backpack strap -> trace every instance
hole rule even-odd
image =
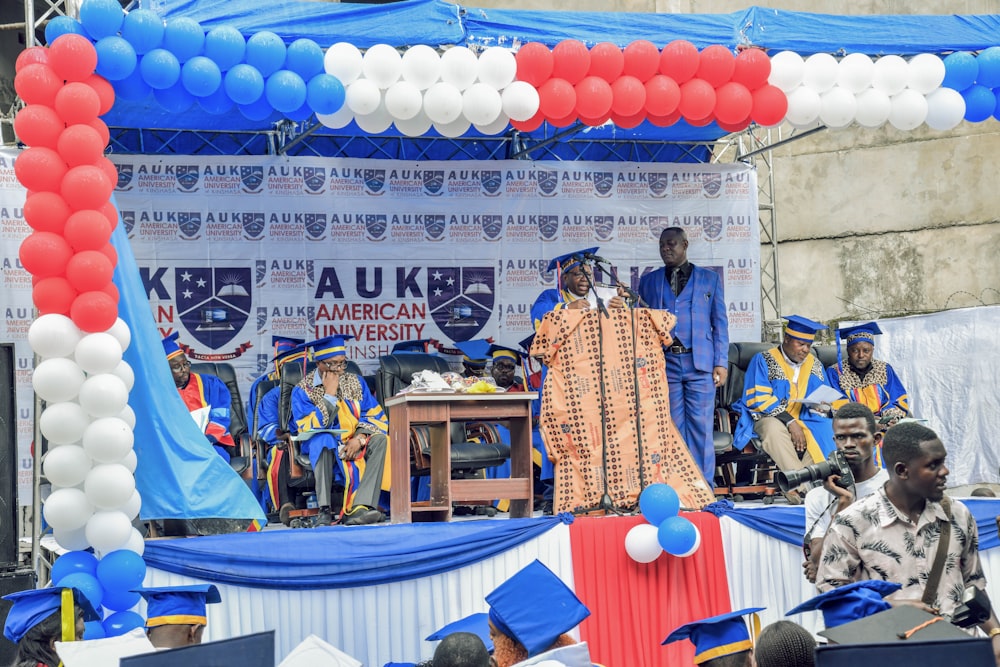
[[[947,496],[943,496],[940,502],[947,518],[941,525],[939,542],[932,568],[928,574],[928,578],[921,601],[928,606],[933,607],[944,566],[946,561],[950,537],[952,513],[950,500]]]

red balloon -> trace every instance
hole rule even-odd
[[[581,118],[597,118],[605,115],[610,111],[613,99],[612,86],[605,80],[596,76],[587,76],[575,86],[576,98],[576,111]]]
[[[652,124],[658,127],[668,127],[677,123],[681,118],[680,112],[674,112],[674,113],[662,116],[647,115],[647,120]]]
[[[539,111],[543,113],[546,119],[564,118],[574,111],[576,103],[576,93],[572,84],[561,78],[551,78],[539,87]]]
[[[116,187],[118,180],[118,171],[116,165],[109,159],[105,156],[101,155],[94,164],[101,168],[105,175],[112,184],[112,190]]]
[[[117,227],[119,216],[118,211],[110,201],[103,204],[99,209],[106,218],[110,224],[112,232]]]
[[[58,192],[63,178],[67,171],[67,166],[55,150],[43,147],[31,147],[22,152],[16,159],[14,165],[16,175],[19,182],[27,189],[36,192]]]
[[[48,64],[33,63],[25,66],[15,75],[14,83],[15,91],[22,100],[28,104],[38,104],[53,107],[56,94],[63,86],[63,82]]]
[[[771,63],[766,53],[760,48],[751,47],[740,51],[735,60],[735,65],[732,80],[745,86],[751,92],[766,84],[771,70]]]
[[[30,64],[47,64],[48,60],[48,52],[46,48],[42,46],[34,46],[26,49],[19,53],[15,62],[15,72],[19,72],[25,67]]]
[[[19,250],[19,258],[23,267],[34,276],[42,278],[63,275],[67,263],[73,254],[71,247],[62,236],[49,232],[43,232],[35,231],[22,241]]]
[[[720,124],[736,125],[744,120],[749,120],[752,106],[752,97],[750,91],[740,83],[728,82],[719,87],[716,91],[716,103],[714,114]]]
[[[764,127],[776,125],[782,121],[787,113],[788,105],[787,95],[779,88],[771,85],[766,85],[752,92],[752,107],[750,116],[753,121]]]
[[[660,73],[670,77],[680,85],[686,82],[693,77],[699,67],[699,56],[697,48],[691,43],[685,40],[675,40],[664,47],[660,55],[659,68]]]
[[[100,250],[104,255],[108,257],[113,266],[117,266],[118,258],[117,252],[112,244],[108,243]]]
[[[74,323],[82,330],[89,333],[106,331],[114,324],[117,318],[117,305],[109,294],[102,291],[93,291],[79,294],[74,300],[70,309],[70,316]]]
[[[682,115],[686,120],[697,119],[703,119],[710,116],[715,107],[716,101],[716,94],[714,88],[708,83],[701,79],[692,79],[680,85],[681,98],[678,107]]]
[[[81,165],[73,168],[66,172],[60,187],[60,194],[72,210],[97,209],[109,200],[114,186],[100,167],[91,165]]]
[[[590,68],[590,53],[581,41],[568,39],[562,41],[553,48],[553,64],[552,77],[564,79],[573,86],[586,76]]]
[[[636,127],[644,121],[646,117],[645,111],[632,115],[624,115],[616,114],[612,110],[611,119],[618,128],[629,129]]]
[[[702,127],[706,126],[710,124],[715,120],[713,115],[709,114],[707,117],[699,119],[684,119],[688,124],[694,127]]]
[[[114,88],[111,83],[99,75],[93,74],[87,78],[84,82],[94,90],[98,95],[100,101],[100,105],[98,115],[102,115],[110,111],[114,104],[115,98]]]
[[[517,121],[511,120],[511,125],[516,129],[522,132],[531,132],[538,129],[545,120],[545,115],[539,110],[532,118],[525,121]]]
[[[87,124],[98,132],[102,138],[102,145],[107,146],[110,139],[110,132],[105,122],[99,118],[95,118],[94,120]]]
[[[666,116],[675,112],[680,100],[680,88],[674,80],[667,76],[660,74],[656,74],[647,81],[644,85],[646,92],[646,99],[645,108],[650,116]]]
[[[637,78],[629,76],[620,76],[611,86],[613,93],[612,114],[624,117],[631,117],[641,113],[644,115],[644,107],[646,100],[646,93],[644,85]]]
[[[111,296],[116,306],[119,302],[120,298],[119,290],[113,282],[109,282],[101,291]]]
[[[25,201],[23,213],[25,220],[33,230],[51,232],[57,234],[63,234],[64,226],[71,213],[70,209],[60,195],[53,192],[36,192],[29,195]]]
[[[68,33],[56,38],[49,47],[49,64],[60,78],[70,82],[82,82],[92,75],[96,69],[98,57],[94,45],[87,38],[77,34]]]
[[[109,242],[112,230],[110,223],[101,211],[93,210],[81,210],[70,215],[66,222],[63,234],[66,240],[77,253],[86,250],[99,251]]]
[[[105,146],[98,131],[88,125],[76,124],[66,128],[58,138],[57,151],[68,166],[73,167],[86,164],[93,164],[103,156],[103,150]]]
[[[28,146],[38,146],[55,149],[58,138],[65,125],[56,112],[51,107],[39,104],[29,104],[16,113],[13,124],[14,130],[19,139]]]
[[[54,106],[57,113],[67,125],[80,124],[86,124],[97,118],[100,107],[100,98],[93,88],[82,82],[72,82],[65,85],[56,95]]]
[[[609,42],[600,42],[590,49],[590,65],[587,76],[597,76],[610,83],[614,82],[623,72],[625,61],[622,51],[617,45]]]
[[[566,117],[554,119],[547,119],[548,123],[554,127],[559,128],[564,128],[573,124],[578,118],[577,112],[573,111]]]
[[[60,276],[56,276],[42,279],[35,283],[32,290],[32,299],[35,306],[39,311],[39,315],[52,313],[64,315],[68,315],[73,301],[76,297],[77,293],[65,278]]]
[[[515,56],[517,66],[516,75],[517,79],[528,83],[537,88],[543,84],[552,75],[553,61],[553,55],[547,46],[536,42],[531,42],[521,47]]]
[[[644,83],[658,73],[660,57],[660,52],[652,42],[645,40],[636,40],[627,45],[623,51],[624,64],[623,69],[623,74],[634,76]]]
[[[735,66],[735,58],[727,47],[720,45],[713,45],[705,48],[699,55],[699,64],[696,74],[698,78],[707,81],[714,89],[729,81],[733,74]]]
[[[716,123],[720,128],[729,132],[740,132],[746,129],[749,125],[751,121],[749,116],[738,123],[726,123],[716,118]]]
[[[103,289],[112,279],[114,267],[109,260],[102,252],[95,250],[84,250],[73,255],[66,264],[66,278],[77,292],[97,291]]]
[[[599,117],[593,118],[588,118],[580,115],[579,119],[583,124],[594,127],[598,127],[603,125],[609,121],[611,117],[610,110],[607,113]]]

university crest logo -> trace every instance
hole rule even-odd
[[[178,229],[186,240],[192,240],[196,239],[202,223],[200,211],[178,211],[176,213],[178,224]]]
[[[363,217],[367,240],[374,241],[383,241],[388,225],[387,214],[367,214]]]
[[[309,286],[314,286],[314,260],[310,259],[305,261],[305,265],[306,281]]]
[[[255,283],[257,287],[264,287],[267,274],[267,260],[255,260]]]
[[[438,241],[442,240],[446,225],[445,215],[441,214],[428,214],[423,216],[423,223],[426,239],[432,241]]]
[[[701,222],[703,237],[707,241],[713,242],[717,241],[721,238],[724,225],[722,216],[702,216]]]
[[[263,166],[258,166],[244,165],[240,167],[240,177],[244,192],[249,193],[256,193],[260,192],[263,184],[264,176]]]
[[[307,236],[311,240],[320,240],[325,236],[327,225],[327,217],[325,213],[303,213],[304,221],[304,226]]]
[[[558,172],[554,170],[543,170],[539,169],[536,173],[536,177],[539,193],[543,196],[549,197],[555,195],[559,183]]]
[[[502,192],[503,181],[502,176],[502,171],[498,170],[482,170],[480,173],[481,194],[492,197],[499,196]]]
[[[722,181],[721,174],[717,173],[701,173],[702,188],[704,193],[707,198],[714,199],[719,197],[722,186]]]
[[[178,186],[178,190],[189,193],[198,191],[197,185],[200,177],[198,165],[177,165],[175,168],[175,176]]]
[[[379,196],[385,194],[386,173],[385,169],[366,169],[363,170],[363,179],[365,191],[368,195]]]
[[[241,222],[245,235],[248,240],[258,240],[264,230],[266,222],[264,212],[244,212],[241,216]]]
[[[556,236],[559,229],[559,215],[538,215],[538,224],[540,237],[545,241],[552,241]]]
[[[268,320],[268,311],[266,307],[257,307],[256,311],[257,317],[256,327],[258,335],[266,332],[266,327]]]
[[[307,194],[320,194],[325,191],[326,177],[326,169],[322,167],[303,167],[303,179],[305,190]]]
[[[134,168],[132,163],[124,163],[117,166],[118,177],[115,189],[119,191],[128,191],[132,189],[132,182],[134,175]]]
[[[121,220],[125,227],[127,235],[131,236],[135,223],[135,211],[129,210],[121,210],[120,213]]]
[[[489,241],[495,241],[499,239],[503,231],[503,219],[502,215],[497,215],[481,215],[481,222],[484,238]]]
[[[660,172],[653,172],[648,174],[648,185],[651,196],[658,198],[663,198],[667,193],[669,189],[669,174]]]
[[[614,173],[605,171],[603,172],[592,172],[592,180],[595,192],[600,197],[605,198],[611,195],[614,185]]]
[[[433,196],[439,196],[443,194],[444,178],[444,170],[425,170],[422,172],[423,190],[426,195]]]
[[[491,267],[429,267],[427,271],[427,285],[428,303],[434,321],[449,338],[455,341],[466,341],[474,338],[492,316],[495,294],[495,269]]]
[[[613,237],[615,227],[614,216],[610,215],[604,216],[595,216],[594,221],[594,230],[597,240],[604,242],[610,241]]]
[[[237,335],[248,319],[251,307],[252,277],[250,268],[238,267],[231,268],[188,267],[174,269],[175,297],[180,321],[191,335],[202,344],[214,350],[226,345]]]

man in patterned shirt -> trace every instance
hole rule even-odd
[[[948,472],[945,447],[934,431],[918,423],[908,422],[890,428],[883,439],[883,452],[890,477],[883,487],[837,514],[827,534],[817,577],[817,587],[822,592],[856,581],[879,579],[899,583],[903,588],[886,599],[892,604],[911,604],[949,619],[962,602],[964,590],[970,585],[984,590],[986,582],[978,554],[978,532],[974,517],[962,502],[945,499],[945,488]],[[920,601],[937,553],[942,523],[950,520],[951,527],[945,564],[931,606]],[[991,637],[995,654],[1000,655],[1000,627],[993,613],[980,627]]]

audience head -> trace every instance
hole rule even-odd
[[[696,621],[690,622],[679,627],[669,634],[662,644],[666,644],[686,639],[690,640],[695,646],[694,664],[709,667],[742,667],[750,664],[752,648],[753,644],[743,616],[764,610],[762,608],[748,608]]]
[[[839,329],[839,338],[845,342],[847,347],[848,361],[849,366],[856,372],[865,372],[870,368],[873,357],[875,336],[882,333],[876,322],[870,322],[852,327]]]
[[[896,488],[909,495],[921,497],[927,500],[937,501],[943,498],[948,470],[945,463],[947,453],[944,446],[935,432],[929,428],[917,422],[903,422],[889,428],[883,439],[883,458],[890,473],[890,481]]]
[[[507,347],[495,345],[491,345],[488,352],[492,360],[492,375],[498,387],[506,389],[514,385],[516,372],[520,365],[522,354],[518,351]]]
[[[786,356],[796,364],[803,362],[809,353],[817,332],[829,328],[820,323],[797,315],[783,316],[787,322],[784,328],[784,334],[781,346]]]
[[[680,227],[667,227],[661,233],[659,239],[659,253],[666,268],[674,268],[682,265],[687,260],[686,253],[689,243],[685,230]]]
[[[134,589],[147,601],[147,619],[146,623],[147,635],[151,643],[158,648],[174,648],[201,643],[204,629],[207,624],[206,605],[221,602],[221,596],[216,586],[207,584],[199,585]]]
[[[476,634],[468,632],[455,632],[445,637],[436,648],[431,665],[435,667],[490,667],[490,655],[482,640]]]
[[[971,497],[996,497],[995,492],[991,488],[987,487],[977,487],[971,491]]]
[[[93,621],[101,619],[86,597],[78,589],[55,587],[18,592],[3,597],[12,603],[4,625],[4,636],[19,646],[14,664],[37,664],[54,667],[61,663],[55,651],[55,641],[63,641],[62,612],[64,606],[73,606],[75,619],[74,636],[66,639],[79,640],[83,638],[85,621]]]
[[[757,667],[814,667],[814,652],[817,644],[811,633],[802,627],[790,621],[781,620],[764,627],[754,647],[754,657]]]
[[[179,332],[174,332],[166,337],[161,341],[176,387],[181,388],[186,386],[190,378],[190,372],[191,364],[178,341],[179,336]]]
[[[871,475],[875,466],[873,457],[875,448],[882,439],[882,435],[877,429],[874,415],[868,407],[860,403],[852,402],[844,405],[835,412],[832,424],[834,441],[838,450],[843,452],[848,464],[856,475],[867,469]]]

